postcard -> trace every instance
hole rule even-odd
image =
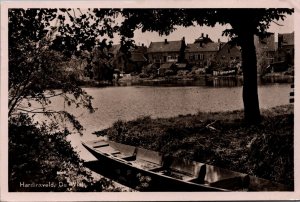
[[[1,190],[1,201],[187,201],[258,200],[300,200],[299,179],[299,155],[297,131],[297,78],[299,62],[297,43],[298,37],[299,2],[295,0],[240,1],[236,0],[200,1],[167,0],[163,1],[105,1],[1,1]]]

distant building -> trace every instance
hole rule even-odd
[[[202,36],[195,40],[196,41],[192,44],[187,44],[187,46],[185,50],[185,61],[187,61],[190,65],[197,66],[200,68],[203,68],[209,65],[210,65],[211,60],[212,60],[216,57],[217,53],[220,49],[220,48],[222,44],[219,40],[217,43],[213,42],[210,38],[209,39],[207,34],[205,38],[202,34]]]
[[[151,42],[147,52],[147,55],[150,63],[155,63],[159,65],[165,63],[172,63],[181,62],[183,59],[185,46],[185,39],[183,36],[182,40],[176,41],[169,41],[166,39],[162,42]]]
[[[228,41],[226,44],[222,45],[220,49],[217,53],[215,59],[215,64],[218,69],[225,69],[230,67],[230,64],[235,63],[240,63],[241,59],[241,49],[239,46],[230,44]]]
[[[270,33],[270,35],[264,38],[261,38],[257,36],[254,37],[254,42],[256,50],[257,59],[258,69],[258,73],[263,73],[264,69],[272,63],[275,62],[275,58],[276,46],[274,33]]]
[[[278,34],[278,47],[277,51],[276,56],[277,61],[279,62],[283,61],[289,63],[287,64],[293,65],[294,63],[294,32],[290,33]]]
[[[137,46],[129,50],[129,54],[124,53],[120,50],[121,46],[120,44],[116,44],[118,45],[113,45],[108,51],[109,53],[112,57],[111,61],[111,65],[116,69],[118,69],[123,73],[140,72],[142,71],[142,67],[146,64],[147,60],[146,55],[147,51],[147,47],[143,45],[141,46]]]

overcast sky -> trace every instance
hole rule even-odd
[[[160,36],[155,32],[147,32],[143,33],[139,30],[136,30],[134,39],[137,45],[146,44],[144,45],[149,46],[150,42],[163,41],[167,38],[169,41],[182,39],[182,37],[186,37],[185,38],[186,43],[193,43],[195,39],[201,36],[201,33],[207,34],[213,41],[217,41],[219,39],[224,42],[228,42],[228,38],[224,36],[221,36],[223,30],[230,27],[230,25],[224,26],[218,25],[214,27],[210,27],[204,26],[202,27],[198,26],[185,28],[183,27],[178,27],[177,30],[172,33],[168,36]],[[276,21],[280,26],[274,23],[272,23],[268,31],[275,33],[275,41],[277,41],[277,33],[290,33],[294,31],[294,15],[287,15],[284,21]],[[117,35],[113,40],[114,44],[119,43],[120,38]]]

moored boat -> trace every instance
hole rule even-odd
[[[284,185],[260,178],[241,173],[194,161],[176,158],[168,155],[164,155],[158,152],[110,141],[102,140],[96,140],[82,143],[85,148],[98,159],[103,166],[108,168],[111,173],[120,180],[127,181],[130,185],[131,181],[136,181],[137,176],[142,177],[146,180],[147,186],[149,191],[288,191],[289,189]]]

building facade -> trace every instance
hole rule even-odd
[[[185,38],[182,38],[182,40],[176,41],[169,41],[166,39],[162,42],[151,42],[147,52],[147,55],[150,63],[160,64],[167,63],[173,63],[180,62],[183,60],[184,50],[186,45],[185,44]]]
[[[278,62],[282,62],[284,61],[291,65],[294,65],[294,32],[290,33],[278,34],[278,48],[276,54],[276,58]]]

